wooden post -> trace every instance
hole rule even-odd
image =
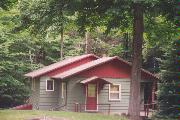
[[[76,112],[76,103],[74,103],[74,112]]]
[[[145,115],[146,117],[146,105],[144,105],[144,109]]]
[[[81,113],[81,104],[78,105],[80,106],[79,110]]]
[[[79,111],[78,108],[78,103],[76,104],[77,106],[77,113]]]
[[[147,118],[149,114],[149,103],[147,106]]]

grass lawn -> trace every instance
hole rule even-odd
[[[30,118],[43,117],[43,116],[54,117],[66,118],[68,120],[127,120],[126,118],[118,116],[110,115],[109,116],[107,115],[98,114],[94,113],[82,113],[68,112],[52,111],[44,111],[28,110],[0,110],[0,120],[25,120]]]

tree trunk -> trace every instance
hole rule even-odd
[[[139,3],[134,3],[134,13],[133,30],[133,56],[132,65],[131,76],[130,93],[129,110],[130,120],[140,120],[140,88],[141,74],[141,70],[142,54],[142,50],[143,32],[143,8],[141,4]]]
[[[63,44],[64,40],[64,34],[63,27],[60,34],[61,34],[60,37],[61,35],[60,44],[60,59],[63,60],[63,50],[64,42]]]
[[[29,51],[29,58],[31,65],[33,63],[32,54],[30,49]]]
[[[64,3],[62,3],[61,10],[61,18],[62,16],[61,27],[60,25],[61,29],[60,33],[61,31],[60,36],[61,36],[60,43],[60,60],[63,60],[63,54],[64,40],[64,23],[63,22],[64,18],[63,9]]]
[[[85,35],[85,54],[88,54],[89,52],[89,32],[86,32]]]
[[[124,47],[125,51],[124,52],[124,56],[125,60],[128,60],[129,46],[129,38],[128,33],[129,32],[125,33],[125,37],[123,38],[125,38]]]

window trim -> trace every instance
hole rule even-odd
[[[121,99],[121,84],[113,84],[109,84],[109,101],[120,101]],[[118,85],[119,87],[119,92],[115,91],[110,91],[110,89],[111,85]],[[119,99],[111,99],[110,97],[110,93],[119,93]]]
[[[46,91],[54,91],[54,80],[50,79],[46,80]],[[48,90],[47,87],[47,82],[49,81],[53,81],[53,90]]]

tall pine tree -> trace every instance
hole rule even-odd
[[[159,84],[158,100],[159,102],[159,115],[166,116],[172,118],[178,118],[180,115],[180,40],[176,40],[172,45],[170,52],[168,52],[165,56],[166,60],[164,60],[161,67],[162,67],[161,76],[161,80]]]

